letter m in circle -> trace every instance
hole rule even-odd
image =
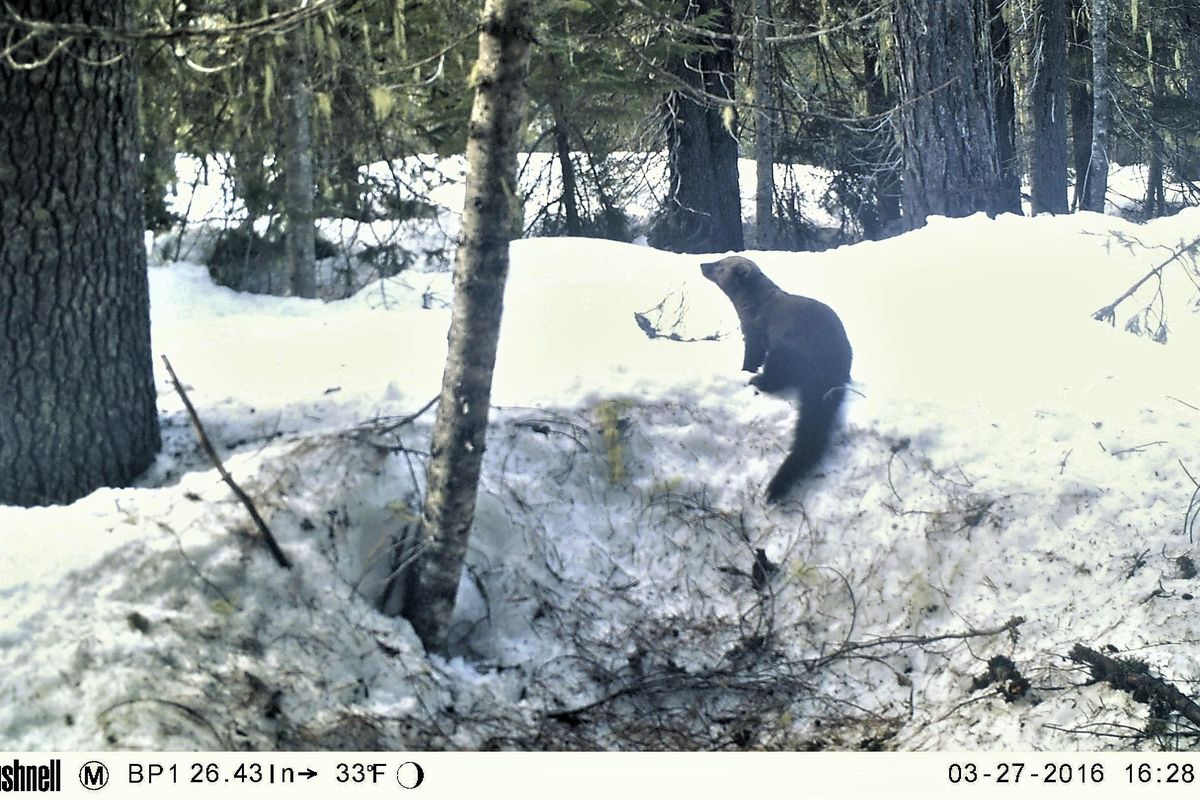
[[[98,761],[89,761],[82,766],[79,773],[79,778],[82,785],[85,789],[95,791],[103,788],[109,781],[110,776],[109,771],[106,765]]]

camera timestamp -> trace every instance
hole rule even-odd
[[[1141,762],[1134,761],[1120,765],[1106,764],[1099,761],[1048,761],[1035,763],[1018,761],[1010,761],[987,763],[962,761],[949,763],[945,777],[950,785],[985,783],[1000,784],[1038,783],[1047,784],[1101,784],[1110,776],[1123,783],[1132,785],[1165,784],[1192,785],[1196,783],[1196,765],[1181,761]]]
[[[950,784],[968,784],[987,782],[1000,784],[1011,783],[1081,784],[1086,783],[1099,784],[1105,780],[1105,769],[1103,764],[1098,762],[1047,762],[1034,764],[1012,761],[985,765],[972,762],[957,762],[949,764],[947,777]]]

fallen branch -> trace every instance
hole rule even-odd
[[[1089,665],[1094,681],[1106,681],[1110,686],[1130,693],[1136,701],[1148,704],[1155,700],[1178,713],[1196,725],[1200,725],[1200,705],[1169,683],[1151,674],[1146,664],[1136,660],[1113,658],[1077,643],[1068,655],[1074,661]]]
[[[436,404],[440,398],[440,395],[436,395],[418,410],[404,417],[389,422],[386,426],[382,426],[378,428],[377,432],[382,433],[387,433],[408,425],[413,422]]]
[[[1153,277],[1158,277],[1161,281],[1162,271],[1169,265],[1200,246],[1200,236],[1189,243],[1176,248],[1168,258],[1151,270],[1111,303],[1102,307],[1093,313],[1093,318],[1098,321],[1105,321],[1115,325],[1116,313],[1116,307],[1125,300],[1132,296],[1140,287]]]
[[[947,640],[963,640],[980,637],[994,636],[1007,632],[1013,633],[1026,621],[1024,617],[1014,616],[1002,625],[988,629],[969,629],[963,632],[926,636],[914,636],[908,635],[881,637],[876,639],[856,642],[847,642],[834,653],[812,662],[812,666],[822,666],[836,660],[843,658],[856,651],[891,645],[921,646]]]
[[[260,515],[251,499],[243,489],[236,483],[223,464],[205,431],[191,402],[167,357],[161,357],[174,387],[184,404],[197,435],[202,449],[216,468],[224,481],[231,489],[247,510],[256,525],[269,549],[279,565],[287,570],[293,565],[284,553],[267,525]]]

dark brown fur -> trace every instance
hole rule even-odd
[[[827,447],[833,423],[844,396],[844,386],[849,382],[852,350],[840,318],[830,307],[816,300],[783,292],[750,259],[734,256],[701,265],[703,275],[718,285],[733,303],[738,315],[745,343],[743,370],[756,373],[749,383],[764,392],[796,396],[801,406],[791,451],[771,481],[766,492],[768,502],[776,502],[820,460]]]

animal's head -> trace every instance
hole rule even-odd
[[[702,263],[701,270],[703,275],[727,292],[736,291],[740,288],[753,286],[762,280],[763,275],[755,263],[741,256],[729,256],[714,262]]]

